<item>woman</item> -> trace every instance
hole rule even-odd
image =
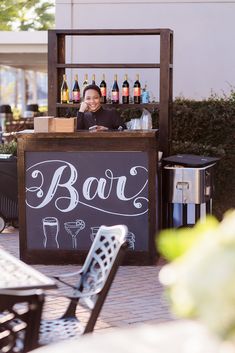
[[[92,84],[87,86],[86,86],[83,92],[83,101],[80,106],[80,108],[77,114],[77,130],[82,129],[98,131],[103,131],[111,129],[112,130],[121,130],[125,128],[124,124],[120,116],[116,110],[104,110],[101,105],[101,93],[100,88],[96,85]]]

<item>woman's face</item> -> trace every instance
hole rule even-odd
[[[101,105],[100,98],[101,98],[99,94],[96,90],[90,89],[88,89],[85,93],[84,101],[88,106],[88,110],[92,112],[93,112],[97,111],[100,107]]]

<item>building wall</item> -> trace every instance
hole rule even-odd
[[[222,95],[230,92],[231,87],[235,87],[235,23],[234,19],[235,7],[235,1],[178,1],[174,0],[168,1],[148,0],[144,1],[138,0],[56,0],[56,28],[76,29],[83,28],[93,29],[98,28],[171,28],[174,32],[174,97],[182,96],[198,100],[209,97],[212,92]],[[68,60],[84,62],[157,62],[159,57],[159,48],[157,38],[135,37],[129,37],[127,41],[122,38],[97,38],[84,38],[79,41],[68,42]],[[158,73],[151,70],[140,71],[142,84],[146,83],[150,89],[152,97],[158,99]],[[136,70],[128,70],[129,80],[133,84]],[[109,86],[111,86],[114,72],[108,71],[107,78]],[[123,80],[124,70],[118,70],[119,82]],[[97,83],[100,79],[101,72],[97,71]],[[71,71],[71,78],[75,73]],[[83,76],[84,71],[79,74]]]

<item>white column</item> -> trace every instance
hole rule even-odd
[[[35,71],[33,71],[32,82],[32,102],[33,104],[37,104],[38,103],[37,90],[37,72]]]
[[[15,69],[15,80],[14,95],[14,107],[17,108],[18,98],[18,69]]]
[[[20,80],[20,86],[21,102],[21,114],[23,117],[26,109],[26,89],[25,78],[26,80],[25,70],[21,69],[19,74]]]

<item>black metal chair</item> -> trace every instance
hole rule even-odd
[[[111,227],[101,226],[98,231],[81,270],[73,273],[61,275],[55,278],[72,291],[69,296],[65,295],[69,300],[69,304],[63,316],[60,318],[52,320],[41,320],[39,345],[43,345],[88,333],[93,331],[94,327],[118,268],[123,258],[126,247],[126,236],[128,231],[126,226],[122,225],[116,225]],[[76,315],[76,310],[78,303],[89,309],[89,318],[86,324],[82,325]],[[75,277],[75,284],[67,281],[70,277]]]
[[[7,353],[25,353],[37,347],[38,343],[39,330],[43,305],[44,299],[44,293],[40,290],[32,290],[28,291],[22,290],[0,290],[0,352]]]

